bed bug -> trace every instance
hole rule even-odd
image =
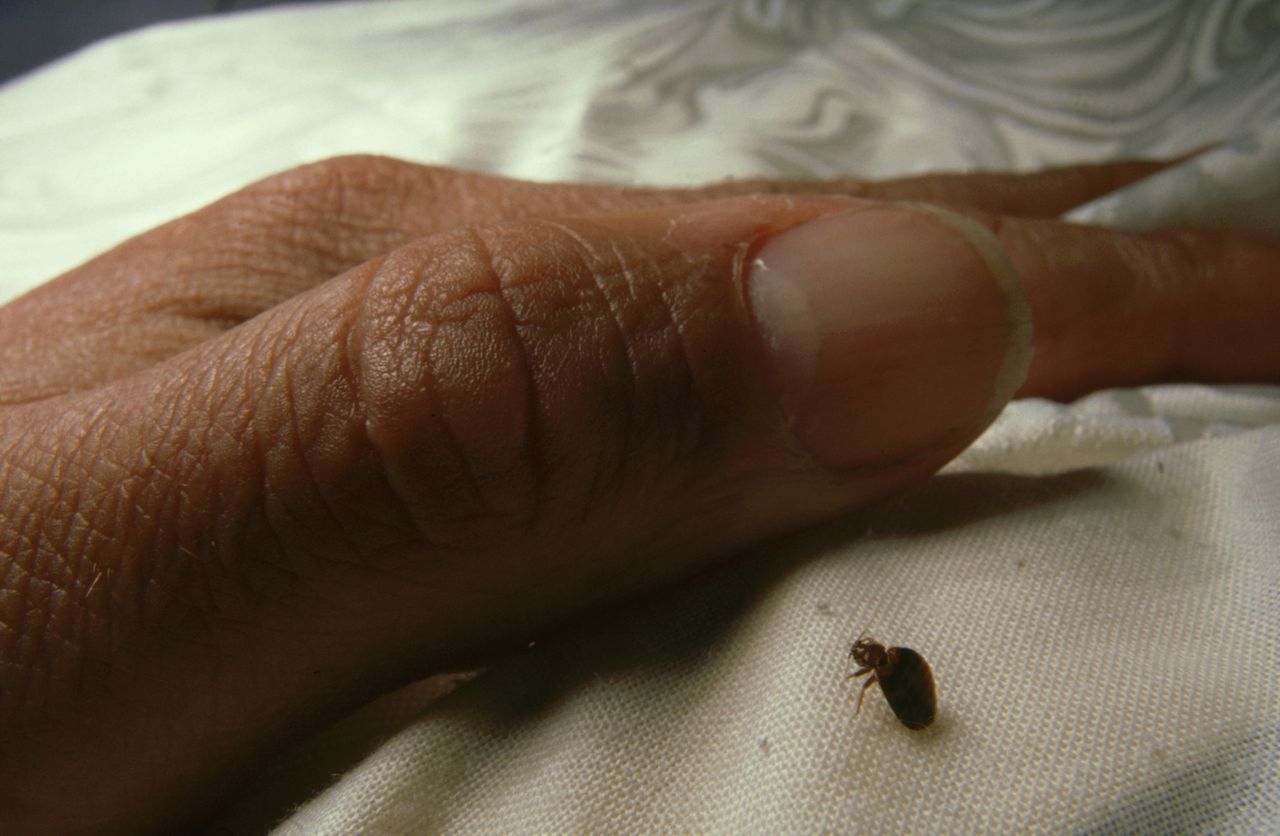
[[[850,658],[860,667],[851,674],[850,678],[871,674],[863,683],[854,717],[859,713],[867,689],[878,683],[890,707],[901,723],[914,730],[924,729],[933,722],[936,712],[936,695],[934,681],[930,667],[923,657],[913,649],[902,647],[887,648],[873,639],[859,637],[850,648]]]

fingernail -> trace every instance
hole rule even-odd
[[[746,278],[747,295],[766,349],[770,370],[795,437],[820,464],[834,468],[887,465],[974,438],[1010,399],[1026,375],[1031,355],[1030,314],[1022,287],[994,234],[970,219],[933,207],[893,204],[822,217],[788,229],[766,242],[751,263]]]

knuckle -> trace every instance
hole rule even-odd
[[[349,341],[350,366],[367,438],[378,457],[388,484],[424,536],[436,542],[452,538],[455,527],[472,528],[480,520],[517,515],[530,490],[531,473],[526,463],[532,420],[529,414],[531,375],[493,264],[478,237],[460,231],[443,237],[434,248],[411,244],[386,258],[371,278]]]
[[[266,178],[232,198],[234,211],[255,219],[257,228],[273,231],[277,248],[291,259],[303,259],[314,275],[330,276],[386,253],[417,235],[403,209],[413,201],[428,202],[443,188],[444,169],[428,169],[391,158],[371,155],[347,155],[312,163]]]
[[[392,158],[366,154],[353,154],[332,157],[296,167],[265,178],[250,189],[279,193],[303,199],[361,184],[382,185],[397,176],[398,170],[405,164]]]
[[[472,536],[480,520],[499,534],[558,526],[579,519],[627,483],[675,476],[708,439],[688,333],[697,317],[678,309],[654,259],[564,225],[536,224],[482,232],[464,230],[395,252],[371,280],[352,339],[352,365],[369,440],[380,456],[390,484],[432,537],[451,530]]]

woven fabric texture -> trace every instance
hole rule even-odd
[[[1008,472],[958,464],[926,486],[883,507],[769,547],[686,587],[639,604],[611,625],[529,653],[484,675],[437,704],[285,825],[281,832],[784,832],[1269,831],[1280,815],[1280,688],[1274,670],[1278,649],[1280,428],[1270,426],[1162,448],[1113,463],[1025,476],[1036,458],[1034,446],[1010,449]],[[846,682],[848,643],[865,627],[886,641],[912,646],[929,659],[939,686],[940,717],[925,733],[905,731],[874,690],[855,720],[855,685]],[[1137,392],[1155,403],[1167,392]]]

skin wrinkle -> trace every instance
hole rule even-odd
[[[238,431],[229,432],[233,458],[237,448],[244,448],[241,455],[253,461],[257,468],[253,480],[256,496],[265,497],[269,495],[270,478],[269,473],[270,447],[276,426],[266,424],[266,415],[274,415],[267,411],[275,408],[276,382],[292,340],[278,338],[277,329],[286,330],[296,313],[291,309],[278,308],[267,313],[263,327],[242,332],[244,336],[238,342],[243,344],[234,359],[243,363],[245,372],[237,375],[237,391],[245,396],[234,405]],[[217,405],[206,404],[213,417],[223,412]]]
[[[32,542],[30,562],[24,565],[14,561],[26,574],[16,589],[21,607],[20,621],[12,627],[20,655],[25,644],[30,654],[40,647],[48,648],[45,656],[51,663],[40,667],[44,685],[57,674],[74,674],[77,661],[75,657],[73,613],[62,604],[66,601],[65,589],[74,588],[73,578],[77,571],[79,551],[65,552],[65,545],[74,539],[77,521],[85,522],[81,513],[79,479],[68,483],[78,485],[74,495],[53,491],[54,480],[29,470],[24,474],[35,481],[42,493],[53,493],[43,499],[65,508],[67,512],[58,531],[41,530]],[[10,711],[15,712],[33,701],[29,689],[24,688],[15,698]],[[95,424],[90,424],[76,441],[77,445],[94,432]],[[13,652],[14,642],[6,642],[6,656]],[[103,416],[100,412],[95,415],[95,421]],[[51,543],[54,547],[43,547],[43,543]],[[34,520],[36,515],[32,513],[28,517]],[[73,657],[66,656],[69,648]],[[37,504],[43,498],[37,495]],[[62,542],[63,548],[55,547]]]
[[[283,415],[256,436],[266,441],[262,449],[263,479],[261,490],[267,523],[280,546],[280,554],[303,557],[309,548],[290,547],[280,532],[290,530],[310,533],[314,522],[292,507],[290,501],[295,490],[300,491],[299,504],[303,510],[318,506],[334,530],[325,534],[336,536],[351,553],[356,553],[355,544],[330,505],[321,494],[313,465],[307,453],[308,445],[298,424],[298,412],[302,401],[294,395],[299,390],[295,384],[290,351],[286,349],[275,355],[269,364],[262,401],[283,402]],[[292,310],[284,324],[278,325],[284,346],[294,343],[302,333],[300,312]],[[280,565],[276,568],[298,580],[308,573],[297,565]],[[277,398],[270,396],[277,391],[290,393],[289,398]],[[255,416],[261,424],[261,412],[255,412]]]
[[[1160,368],[1156,373],[1163,377],[1180,377],[1198,370],[1187,368],[1183,350],[1189,339],[1187,307],[1188,287],[1213,287],[1212,277],[1204,274],[1205,264],[1186,235],[1174,231],[1158,234],[1162,246],[1154,247],[1145,239],[1140,247],[1116,246],[1118,257],[1127,267],[1148,280],[1135,309],[1157,304],[1166,310],[1161,320],[1169,324],[1164,336],[1164,346],[1160,353]]]
[[[689,346],[686,325],[679,315],[675,300],[665,282],[658,282],[657,287],[668,325],[661,333],[671,335],[672,344],[678,349],[681,410],[682,417],[679,434],[675,434],[668,458],[672,471],[680,474],[678,484],[681,489],[689,489],[702,478],[700,474],[708,463],[719,455],[719,447],[709,441],[720,432],[711,426],[711,420],[704,396],[705,384],[700,384],[697,369],[697,363]],[[704,277],[711,264],[710,257],[695,258],[685,255],[684,259],[690,276]]]
[[[673,454],[681,461],[682,467],[675,470],[680,474],[680,487],[685,490],[696,480],[703,463],[703,456],[710,458],[712,445],[704,443],[713,434],[708,425],[707,411],[701,393],[693,355],[687,341],[685,325],[680,318],[676,302],[671,296],[666,282],[660,281],[655,284],[669,325],[662,333],[673,335],[673,344],[678,350],[680,379],[687,382],[681,389],[681,413],[688,416],[682,420],[683,433],[673,448]],[[674,242],[678,221],[674,219],[664,234],[665,240],[671,242],[677,253],[685,249]],[[709,263],[693,264],[686,255],[686,262],[691,268],[690,275],[703,276]]]
[[[1221,343],[1221,330],[1215,327],[1222,317],[1223,302],[1230,298],[1228,293],[1220,293],[1222,284],[1214,281],[1213,266],[1226,258],[1222,250],[1229,250],[1233,258],[1246,259],[1248,254],[1238,252],[1249,246],[1242,238],[1233,238],[1205,257],[1192,259],[1191,281],[1175,299],[1172,317],[1176,345],[1181,349],[1176,358],[1174,374],[1199,374],[1201,370],[1194,361],[1195,357],[1204,354],[1203,346]],[[1169,238],[1186,253],[1194,252],[1187,233],[1172,232]]]
[[[16,513],[5,517],[6,525],[0,532],[12,531],[16,540],[12,548],[4,552],[11,565],[20,568],[25,576],[30,574],[31,568],[41,550],[41,535],[39,529],[40,515],[34,511],[42,498],[37,494],[47,486],[35,471],[24,462],[23,455],[25,449],[24,438],[31,435],[35,426],[23,428],[4,451],[4,457],[0,461],[0,472],[5,476],[6,496],[18,501],[29,498],[33,501],[16,509]],[[20,482],[15,486],[19,479],[25,479],[28,484],[24,490]]]
[[[187,518],[204,506],[211,506],[215,516],[205,525],[209,534],[201,539],[198,565],[204,582],[201,586],[209,607],[214,606],[214,576],[232,577],[230,558],[245,547],[228,528],[233,525],[233,508],[217,499],[218,484],[210,472],[200,475],[201,458],[196,451],[215,451],[237,447],[242,436],[248,432],[246,415],[239,430],[220,421],[205,421],[198,434],[187,431],[178,444],[174,457],[187,463],[176,468],[179,476],[192,472],[193,479],[179,479],[174,495],[174,519],[178,531],[187,530],[191,525]],[[191,492],[191,485],[202,479],[206,481],[205,492],[215,500],[210,502],[200,494]],[[237,390],[230,386],[210,390]],[[245,539],[250,533],[244,529],[241,534]],[[214,370],[221,366],[215,363]]]
[[[605,273],[620,280],[632,302],[636,301],[634,291],[637,281],[636,275],[614,241],[610,238],[610,257],[606,257],[595,249],[590,242],[567,224],[551,222],[550,226],[577,244],[595,289],[604,304],[616,343],[621,346],[626,357],[626,370],[622,378],[620,402],[612,412],[616,445],[603,445],[616,451],[606,473],[602,461],[609,456],[602,450],[595,458],[595,464],[578,519],[583,521],[596,511],[601,501],[611,494],[616,496],[618,487],[625,481],[624,469],[627,459],[626,451],[632,449],[635,441],[632,419],[639,407],[639,384],[638,363],[632,341],[627,339],[627,330],[607,288]],[[600,372],[603,380],[616,381],[618,377],[607,368],[602,356]],[[605,265],[611,265],[614,269],[608,270]]]
[[[633,364],[629,370],[638,382],[645,377],[642,368],[654,368],[659,364],[667,373],[659,380],[650,375],[649,387],[632,384],[636,396],[628,411],[632,420],[637,416],[651,416],[645,420],[652,423],[655,415],[675,413],[680,416],[682,428],[691,426],[685,417],[691,399],[682,394],[677,397],[680,407],[670,410],[671,398],[666,396],[672,379],[692,380],[691,359],[663,281],[650,282],[645,279],[644,284],[652,289],[659,304],[650,306],[663,312],[670,326],[659,329],[656,345],[677,347],[678,362],[673,362],[664,350],[660,361],[631,361],[635,355],[626,347],[617,353]],[[630,437],[606,434],[600,441],[618,451],[614,457],[618,462],[655,460],[646,473],[661,474],[664,484],[677,469],[688,475],[688,458],[678,453],[685,445],[672,446],[670,442],[673,437],[688,438],[687,433],[671,433],[669,425],[661,424],[651,434],[633,430]],[[598,276],[604,264],[616,263],[591,244],[590,239],[576,229],[585,222],[575,221],[573,225],[558,223],[537,224],[537,228],[550,230],[571,245],[569,258],[586,269],[594,287],[600,287]],[[634,326],[624,325],[608,293],[577,294],[576,299],[589,305],[584,313],[572,315],[580,323],[609,323],[616,340],[630,335],[633,346],[645,343]],[[617,265],[626,279],[631,298],[642,280],[637,277],[654,272],[652,263],[642,269],[618,250]],[[605,397],[619,378],[619,373],[602,366],[599,397]],[[601,453],[597,453],[589,477],[587,491],[599,485]],[[670,454],[654,456],[651,446],[639,447],[643,437],[672,450]],[[633,472],[629,480],[636,483],[635,494],[640,497],[650,480]],[[580,523],[601,510],[597,499],[577,515]],[[603,334],[593,329],[587,339],[596,344],[587,351],[598,356]],[[594,227],[609,237],[611,227],[604,225]],[[617,405],[610,400],[610,412],[617,412]],[[701,438],[701,431],[695,429],[694,435]],[[663,392],[650,391],[656,387]],[[601,310],[603,303],[609,310]]]
[[[331,268],[342,260],[329,253],[321,242],[304,240],[303,227],[270,214],[248,230],[239,230],[240,222],[224,233],[213,232],[216,247],[201,243],[196,250],[204,254],[197,265],[177,273],[193,277],[175,284],[170,278],[170,269],[142,277],[140,288],[157,295],[150,302],[150,311],[174,313],[198,323],[243,322],[316,284],[309,276]]]
[[[340,488],[339,480],[326,480],[319,476],[320,464],[316,459],[327,454],[320,441],[330,432],[321,427],[311,432],[304,432],[299,423],[300,410],[295,406],[305,401],[305,391],[296,384],[290,386],[293,407],[288,410],[290,421],[290,432],[293,443],[288,451],[302,463],[299,468],[313,502],[321,508],[325,517],[330,520],[345,548],[346,553],[359,558],[360,565],[372,562],[367,559],[371,545],[367,543],[370,538],[368,533],[380,522],[365,514],[363,505],[350,505],[344,514],[342,500],[325,489],[326,482]],[[353,469],[358,465],[361,457],[354,457],[351,462]],[[333,563],[333,557],[325,557],[325,563]],[[314,442],[307,442],[307,436],[315,436]]]
[[[385,300],[389,295],[385,288],[388,270],[399,266],[395,261],[385,259],[369,272],[358,295],[360,301],[347,345],[348,363],[352,370],[353,394],[355,402],[363,405],[364,435],[378,462],[390,495],[403,515],[410,520],[417,535],[425,542],[430,541],[426,531],[406,494],[400,489],[392,475],[390,462],[395,454],[387,450],[379,439],[380,433],[371,425],[374,420],[369,405],[374,399],[369,396],[371,375],[367,371],[374,357],[397,356],[398,350],[386,336],[394,332],[378,321],[388,317],[370,310],[370,300]],[[427,380],[422,388],[428,393],[437,390],[434,380]],[[381,365],[387,366],[391,363],[385,359]]]
[[[174,283],[167,274],[142,277],[138,289],[143,292],[136,305],[144,313],[171,313],[197,322],[224,321],[242,322],[307,288],[311,284],[298,281],[296,261],[284,259],[296,257],[296,247],[281,247],[282,253],[274,259],[269,249],[264,252],[263,242],[270,243],[272,236],[264,230],[251,242],[227,243],[202,260],[194,279]],[[252,274],[246,275],[245,264],[252,264]]]
[[[112,518],[115,530],[135,532],[155,531],[158,526],[158,519],[163,517],[169,498],[179,496],[184,486],[174,486],[163,469],[155,467],[146,444],[137,444],[131,474],[121,479],[113,491],[118,510]],[[164,483],[167,489],[158,492],[161,500],[154,513],[149,511],[147,502],[139,500],[149,487],[153,487],[157,481]],[[158,445],[162,447],[169,438],[176,423],[169,414],[168,419],[155,422],[161,433]],[[113,567],[109,564],[104,567],[95,562],[99,571],[111,572]],[[158,548],[159,543],[153,543],[153,548]],[[126,473],[131,469],[126,465]]]
[[[487,505],[480,487],[468,465],[468,458],[461,440],[443,413],[440,382],[430,359],[436,350],[442,325],[448,323],[465,323],[474,313],[450,314],[449,309],[456,301],[441,300],[438,288],[420,272],[430,265],[415,265],[407,282],[402,271],[405,254],[398,259],[391,259],[371,274],[362,298],[357,330],[361,334],[353,366],[361,370],[353,396],[366,416],[364,434],[380,463],[379,469],[392,497],[412,524],[419,542],[438,551],[445,546],[439,541],[440,533],[430,529],[430,513],[425,517],[415,507],[412,490],[397,475],[403,468],[396,461],[400,455],[386,446],[382,433],[371,426],[371,414],[399,413],[400,407],[394,401],[402,396],[393,393],[388,403],[385,395],[370,396],[368,368],[372,357],[383,357],[383,366],[399,371],[400,358],[406,356],[420,357],[423,361],[414,367],[424,378],[420,395],[434,406],[422,417],[431,421],[431,428],[423,431],[424,436],[432,438],[438,457],[442,446],[453,453],[452,462],[464,462],[463,466],[449,471],[455,478],[460,471],[469,488],[468,507],[480,506],[480,514],[487,514]],[[369,305],[372,300],[386,300],[392,297],[404,298],[393,315],[370,313]],[[427,334],[417,334],[419,345],[406,345],[405,339],[413,330],[397,326],[404,321],[426,326]],[[411,315],[419,306],[426,306],[423,315]],[[383,334],[394,335],[394,340],[386,339]],[[404,287],[396,287],[392,282],[402,283]],[[435,503],[428,499],[428,508]]]
[[[525,517],[520,522],[525,532],[532,534],[542,516],[541,512],[546,500],[546,450],[547,428],[543,426],[535,359],[521,327],[521,320],[509,293],[513,280],[508,262],[495,259],[493,249],[483,232],[473,229],[468,232],[481,254],[481,263],[487,267],[486,277],[492,281],[504,315],[504,322],[520,362],[526,384],[525,421],[521,438],[528,479],[528,506]],[[470,473],[470,457],[464,455],[464,462],[474,483],[474,473]]]
[[[134,602],[133,620],[122,626],[130,630],[147,619],[146,585],[138,579],[153,577],[160,555],[183,543],[177,530],[192,481],[164,466],[153,466],[153,462],[174,462],[170,467],[179,467],[186,462],[185,450],[196,449],[182,443],[192,434],[182,419],[183,407],[192,403],[170,384],[151,384],[154,406],[146,412],[149,420],[145,435],[134,444],[138,451],[137,493],[125,507],[130,507],[133,525],[126,528],[135,536],[136,552],[143,567],[135,572],[127,565],[121,575],[127,595],[135,586],[139,591]],[[190,561],[180,559],[177,565],[185,567],[185,588],[190,586]],[[142,415],[138,415],[130,424],[140,427]],[[153,514],[147,511],[148,507],[155,509]],[[175,456],[170,450],[180,451]],[[152,448],[158,454],[152,457]]]
[[[454,388],[437,383],[437,405],[432,411],[439,433],[433,440],[437,445],[441,440],[453,454],[450,472],[451,481],[455,483],[460,480],[465,483],[468,496],[464,509],[456,509],[446,514],[442,513],[437,500],[431,502],[431,516],[428,523],[433,521],[443,527],[452,528],[462,523],[497,519],[501,514],[485,487],[486,482],[495,482],[495,477],[481,477],[477,472],[477,455],[468,448],[474,445],[465,444],[461,434],[462,424],[451,418],[445,405],[446,393],[458,394]],[[433,367],[431,359],[439,351],[447,352],[452,341],[446,338],[442,327],[433,332],[431,341],[424,347],[425,367]],[[465,329],[472,326],[475,313],[462,313],[453,318],[441,316],[438,325]],[[525,477],[519,482],[532,492],[533,476],[524,468]],[[427,534],[431,541],[443,546],[439,531]],[[465,543],[451,541],[450,548],[465,547]],[[470,393],[462,392],[464,398]],[[526,388],[533,384],[526,382]],[[527,410],[527,402],[522,411]]]
[[[1138,309],[1148,302],[1161,303],[1149,293],[1146,259],[1133,260],[1134,252],[1127,255],[1108,244],[1106,255],[1131,268],[1138,268],[1139,283],[1126,283],[1123,296],[1118,296],[1108,284],[1083,282],[1059,294],[1059,299],[1046,302],[1061,307],[1072,306],[1078,314],[1072,319],[1078,324],[1111,332],[1116,329],[1106,328],[1108,318],[1130,319],[1125,312]],[[1133,332],[1128,338],[1129,355],[1133,358],[1142,357],[1151,375],[1164,376],[1167,369],[1167,342],[1153,339],[1159,334]],[[1082,367],[1090,366],[1089,353],[1098,351],[1092,344],[1072,342],[1071,335],[1058,330],[1039,346],[1044,353],[1061,352],[1064,347],[1074,354],[1060,361],[1061,366]],[[1079,256],[1073,251],[1051,246],[1047,243],[1041,247],[1041,262],[1044,272],[1071,274],[1087,265],[1079,264]],[[1033,246],[1047,238],[1048,233],[1034,228]],[[1166,346],[1157,348],[1161,342]]]
[[[20,662],[24,663],[27,675],[22,677],[17,692],[13,694],[9,717],[26,719],[32,711],[43,709],[51,675],[51,661],[39,652],[45,643],[45,633],[48,617],[46,588],[48,584],[34,573],[34,567],[28,567],[28,573],[24,578],[22,597],[25,605],[22,619],[17,627],[18,645],[21,656]],[[17,724],[21,728],[26,724]]]
[[[118,479],[113,475],[99,475],[96,468],[85,472],[85,479],[69,481],[69,484],[78,484],[78,494],[93,493],[97,495],[94,517],[101,519],[113,519],[117,514],[107,512],[114,507],[138,507],[141,503],[120,500],[127,492],[128,479]],[[87,539],[82,548],[64,538],[62,547],[56,550],[76,555],[92,569],[86,572],[77,572],[75,577],[68,575],[65,584],[66,589],[74,594],[76,588],[84,589],[85,585],[97,583],[102,573],[99,561],[94,559],[95,550],[90,548]],[[111,411],[104,406],[90,413],[89,422],[77,428],[76,450],[82,450],[89,439],[94,438],[101,442],[107,433],[106,424],[111,420]],[[119,521],[114,527],[120,531],[129,531],[133,534],[146,527],[125,525],[125,521]],[[98,544],[109,545],[118,539],[95,532]],[[83,515],[78,508],[73,508],[72,522]],[[100,466],[112,466],[109,461],[98,460],[96,464]],[[73,455],[62,457],[63,461],[76,461]],[[83,490],[86,485],[93,489],[89,491]]]
[[[283,184],[281,217],[288,234],[286,239],[310,252],[321,273],[335,275],[378,253],[387,251],[405,242],[406,234],[394,223],[401,213],[393,210],[386,214],[359,211],[355,208],[368,202],[366,196],[375,192],[385,208],[392,202],[389,198],[396,195],[403,206],[404,190],[397,187],[398,177],[392,175],[380,183],[372,183],[369,169],[340,159],[318,163]]]
[[[237,465],[251,471],[250,461],[234,452],[241,449],[245,430],[238,431],[217,419],[186,425],[175,419],[186,410],[198,415],[228,416],[245,414],[242,401],[228,402],[228,396],[240,394],[241,388],[233,383],[213,387],[225,397],[216,407],[182,395],[180,390],[167,392],[158,399],[168,420],[160,421],[159,434],[150,436],[141,448],[155,447],[158,460],[171,462],[169,467],[153,473],[165,479],[159,485],[154,478],[147,481],[146,488],[153,498],[136,503],[140,506],[149,501],[159,507],[156,515],[154,552],[179,552],[185,604],[213,612],[217,608],[216,581],[235,578],[237,545],[225,537],[218,541],[219,521],[231,512],[219,498],[218,457],[236,454]],[[234,381],[246,371],[233,344],[223,359],[214,363],[200,363],[192,369],[193,376],[208,382]],[[214,514],[207,522],[195,522],[205,519],[204,507]]]
[[[353,443],[374,459],[372,471],[383,490],[380,495],[394,499],[393,515],[400,518],[398,524],[391,524],[393,530],[415,532],[424,542],[422,528],[412,510],[392,484],[386,458],[370,432],[368,403],[359,393],[367,391],[363,374],[366,365],[362,358],[361,347],[366,329],[365,325],[372,316],[369,306],[373,283],[387,261],[385,254],[369,262],[357,271],[346,276],[356,303],[353,313],[338,330],[340,350],[336,352],[337,374],[348,383],[352,414],[352,429],[359,434]]]
[[[1151,305],[1165,306],[1167,297],[1163,294],[1177,295],[1179,281],[1171,282],[1167,279],[1188,275],[1186,264],[1175,266],[1169,252],[1163,248],[1153,248],[1145,241],[1141,243],[1125,241],[1114,246],[1114,253],[1125,267],[1143,278],[1143,283],[1130,285],[1129,291],[1117,306],[1119,314],[1126,321],[1141,320]],[[1161,333],[1148,333],[1145,347],[1152,355],[1152,375],[1158,378],[1169,377],[1177,372],[1177,338],[1174,329],[1167,328]],[[1170,246],[1181,248],[1176,241],[1170,240]]]
[[[450,419],[445,402],[451,389],[440,381],[440,369],[434,359],[439,352],[449,353],[450,341],[446,336],[446,326],[459,329],[473,328],[477,313],[474,309],[454,310],[463,307],[461,301],[470,301],[480,295],[491,296],[505,307],[505,302],[496,292],[470,290],[460,298],[439,301],[438,296],[425,318],[434,320],[433,326],[421,348],[417,350],[421,357],[421,370],[431,380],[427,390],[434,395],[430,412],[438,434],[432,437],[437,444],[442,440],[452,454],[450,474],[452,482],[463,481],[468,492],[465,516],[474,519],[482,519],[495,516],[494,507],[475,471],[474,457],[468,450],[459,431],[458,422]],[[439,533],[429,531],[430,519],[420,524],[423,534],[430,540],[440,537]],[[456,519],[434,518],[439,512],[433,500],[430,507],[434,521],[451,525]],[[402,486],[400,490],[407,498],[408,490]],[[412,507],[405,498],[406,507],[412,514]]]
[[[386,536],[375,537],[374,532],[392,531],[391,541],[404,546],[409,539],[405,534],[416,527],[404,514],[394,525],[387,523],[386,514],[373,515],[369,496],[361,496],[356,503],[343,498],[340,492],[349,484],[366,483],[369,444],[364,406],[356,398],[345,347],[350,343],[355,320],[348,312],[349,306],[344,302],[338,314],[326,313],[320,328],[335,333],[327,342],[336,348],[326,354],[323,386],[317,387],[289,375],[291,395],[289,415],[293,421],[295,442],[291,454],[299,457],[314,500],[337,528],[354,560],[352,565],[374,564],[370,550],[385,546]],[[326,460],[345,464],[348,478],[323,478],[320,474]],[[298,423],[299,415],[313,415],[312,425],[304,430]],[[385,472],[380,463],[376,469],[379,485],[388,488]],[[344,294],[344,298],[357,298],[356,315],[365,301],[358,295]],[[320,330],[313,326],[299,328],[300,334]]]
[[[150,532],[149,542],[140,543],[142,554],[157,554],[183,544],[179,536],[183,509],[192,505],[190,480],[183,477],[183,470],[196,458],[187,452],[197,448],[190,443],[191,431],[181,419],[182,405],[191,402],[164,386],[155,401],[160,405],[149,429],[148,437],[138,443],[136,493],[127,505],[131,519],[122,521],[130,530]],[[202,584],[195,583],[195,595],[207,590]],[[188,579],[194,574],[188,567]],[[157,455],[153,456],[150,451],[153,446]],[[196,444],[206,441],[203,435]],[[167,460],[169,467],[162,466]]]
[[[17,610],[17,620],[4,622],[5,636],[2,659],[7,667],[21,671],[24,675],[19,676],[16,691],[12,685],[0,692],[0,716],[3,716],[5,726],[12,726],[27,706],[34,676],[43,668],[38,657],[34,652],[30,623],[40,610],[33,605],[32,582],[32,565],[23,563],[19,556],[9,564],[19,573],[17,578],[12,578],[12,572],[7,573],[6,583],[16,599],[13,603]],[[33,556],[37,553],[35,541],[30,551],[18,550],[17,555],[29,554]]]
[[[288,521],[281,525],[281,514],[272,507],[280,500],[272,489],[270,448],[273,427],[264,428],[262,415],[251,407],[245,410],[244,429],[236,439],[241,450],[235,460],[248,460],[254,464],[254,488],[245,503],[259,511],[257,536],[267,536],[275,548],[260,551],[246,543],[242,553],[256,555],[254,560],[237,559],[229,553],[225,563],[234,592],[252,604],[270,600],[269,591],[281,575],[298,581],[305,575],[290,562],[289,538],[284,533],[290,527]],[[269,333],[266,329],[254,333],[245,354],[255,360],[253,367],[259,371],[258,378],[245,387],[246,391],[254,391],[264,394],[259,404],[272,400],[272,383],[279,370],[280,363],[276,345],[265,342]],[[269,362],[262,362],[261,358],[270,358]]]
[[[587,315],[585,316],[575,316],[575,320],[586,321],[593,321],[594,317],[593,315]],[[516,303],[512,297],[511,305],[515,307]],[[530,351],[530,356],[535,352]],[[512,282],[507,282],[507,284],[512,284]],[[521,319],[527,319],[526,317]],[[525,283],[521,282],[523,284]]]
[[[598,289],[609,313],[614,335],[626,357],[626,367],[622,382],[620,403],[614,410],[616,444],[612,446],[615,453],[607,468],[599,462],[605,455],[598,456],[582,507],[581,519],[585,520],[591,512],[611,497],[616,501],[626,480],[626,467],[628,452],[640,447],[635,418],[640,409],[640,362],[634,347],[644,342],[642,326],[636,326],[637,331],[629,336],[622,314],[609,294],[605,274],[597,269],[590,269],[593,284]],[[621,267],[621,286],[631,307],[639,307],[641,303],[636,291],[642,281],[615,240],[609,238],[610,254],[614,264]],[[602,378],[617,380],[606,368],[601,368]]]
[[[317,477],[317,463],[312,451],[318,449],[326,434],[322,427],[304,433],[299,423],[300,412],[308,402],[305,394],[312,382],[299,383],[293,371],[291,351],[282,354],[282,361],[275,364],[285,389],[290,393],[286,407],[287,425],[293,445],[283,445],[286,455],[300,463],[300,468],[285,468],[285,472],[296,472],[305,482],[310,495],[331,523],[350,554],[357,555],[363,551],[346,522],[347,516],[340,513],[322,486],[324,480]],[[300,342],[308,329],[304,327],[305,317],[294,313],[291,332]],[[327,390],[337,385],[336,381],[326,379],[322,384]],[[321,419],[325,410],[321,407],[315,410],[316,417]],[[340,338],[331,344],[339,344]],[[323,455],[323,450],[316,451]]]

